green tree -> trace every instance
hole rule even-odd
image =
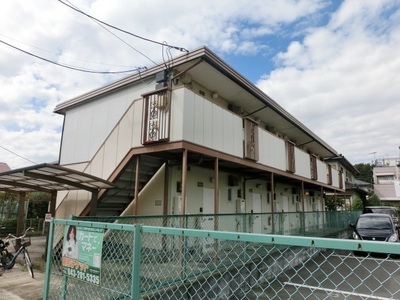
[[[325,199],[325,209],[328,211],[336,211],[339,209],[344,207],[345,201],[344,197],[343,196],[333,195],[327,195]]]
[[[373,169],[374,165],[370,164],[361,163],[359,164],[355,164],[354,167],[360,172],[358,173],[360,174],[356,175],[356,179],[360,180],[373,184]]]
[[[27,193],[26,198],[29,202],[27,217],[28,218],[44,218],[46,213],[48,212],[48,206],[51,199],[51,195],[49,193],[39,192],[31,192]]]
[[[363,203],[361,199],[362,198],[356,197],[355,198],[352,204],[351,209],[352,210],[362,210],[363,208]]]
[[[18,206],[18,198],[16,194],[4,192],[0,192],[0,218],[7,219],[12,218]]]
[[[381,202],[378,196],[375,193],[370,196],[369,196],[367,200],[367,204],[365,205],[372,206],[377,206],[381,205]]]

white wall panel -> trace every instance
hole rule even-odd
[[[118,128],[111,133],[111,134],[104,145],[104,156],[103,163],[102,178],[108,178],[108,177],[114,170],[118,163],[117,160],[118,137]]]
[[[213,132],[214,123],[212,118],[212,114],[213,106],[211,102],[205,101],[204,100],[204,105],[203,114],[202,119],[203,117],[203,140],[204,146],[211,148],[212,148],[213,142],[213,137],[211,133]]]
[[[116,159],[117,161],[121,161],[125,156],[130,149],[132,145],[133,133],[132,135],[133,130],[134,110],[134,105],[132,105],[132,106],[126,113],[120,122],[118,128],[118,146],[117,150]]]
[[[69,164],[78,162],[91,160],[93,156],[121,118],[131,103],[136,99],[142,98],[140,95],[148,89],[147,85],[140,86],[138,85],[101,98],[68,110],[65,116],[64,131],[62,143],[62,150],[60,158],[61,164]]]
[[[142,117],[143,119],[142,113],[143,105],[143,101],[142,99],[134,102],[133,113],[133,122],[132,126],[133,128],[132,143],[132,147],[137,147],[141,146],[142,132]]]
[[[232,152],[235,146],[234,144],[235,138],[235,133],[240,134],[241,130],[239,132],[235,132],[234,123],[234,116],[227,111],[222,116],[222,120],[223,124],[222,127],[223,131],[222,142],[222,150],[227,153]]]
[[[285,142],[281,139],[277,137],[269,132],[260,128],[259,133],[259,162],[266,165],[285,171],[286,169],[286,159]]]
[[[91,162],[91,174],[97,176],[101,177],[103,173],[103,169],[104,153],[104,147],[101,147]]]
[[[305,152],[298,148],[295,148],[295,158],[296,170],[295,174],[308,178],[311,178],[310,156],[309,154]]]
[[[214,105],[213,106],[212,115],[213,125],[213,129],[211,133],[213,135],[213,139],[212,144],[213,142],[213,147],[211,148],[221,151],[223,151],[223,134],[224,136],[223,127],[223,118],[222,109]],[[210,133],[206,133],[204,134],[208,134]]]
[[[332,168],[332,185],[335,187],[339,187],[339,172],[335,169]]]
[[[184,116],[183,111],[183,104],[186,96],[185,89],[179,89],[173,91],[172,94],[171,112],[172,112],[171,116],[170,139],[172,141],[182,140],[183,136],[183,120]]]
[[[205,132],[203,127],[205,114],[204,113],[204,106],[206,105],[207,101],[203,101],[200,96],[196,96],[194,97],[193,110],[193,142],[197,144],[204,145],[204,140]]]
[[[244,138],[243,129],[243,122],[241,118],[239,118],[233,114],[232,114],[230,115],[233,121],[233,125],[232,128],[227,128],[228,132],[231,132],[233,135],[232,142],[233,140],[233,145],[231,149],[230,150],[234,156],[242,157],[243,155],[243,142]]]
[[[326,184],[327,182],[327,167],[326,163],[323,162],[317,159],[317,167],[318,181]]]
[[[184,128],[182,130],[182,134],[183,139],[189,141],[193,142],[194,130],[194,113],[195,115],[194,106],[194,96],[189,93],[185,93],[185,97],[183,100],[183,111],[182,109],[183,117],[183,123],[179,125]]]
[[[217,150],[225,152],[233,155],[242,156],[242,119],[228,111],[218,106],[186,89],[180,89],[173,92],[174,97],[172,102],[171,137],[171,141],[178,140],[185,140]]]

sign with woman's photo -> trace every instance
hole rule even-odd
[[[65,228],[64,240],[62,254],[62,264],[63,274],[74,278],[98,285],[100,285],[101,271],[101,265],[102,249],[104,230],[99,228],[83,227],[77,227],[74,225],[70,225]]]

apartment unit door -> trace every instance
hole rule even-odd
[[[288,234],[290,231],[290,223],[289,204],[289,197],[287,196],[282,196],[282,214],[283,232],[284,234]]]
[[[214,194],[214,189],[204,188],[203,189],[203,203],[202,212],[205,216],[201,218],[201,229],[204,230],[213,231],[214,229]],[[209,238],[203,238],[203,251],[206,252],[212,249],[213,241],[213,239]]]
[[[252,222],[253,226],[252,231],[254,233],[262,233],[262,224],[261,219],[262,221],[261,214],[262,210],[261,199],[261,194],[257,193],[253,193],[252,195],[253,201],[252,205],[253,209]]]

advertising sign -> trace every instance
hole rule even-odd
[[[62,256],[62,264],[63,274],[92,284],[100,285],[101,273],[101,265],[102,249],[104,230],[99,228],[83,227],[77,227],[74,225],[70,225],[65,228]]]

